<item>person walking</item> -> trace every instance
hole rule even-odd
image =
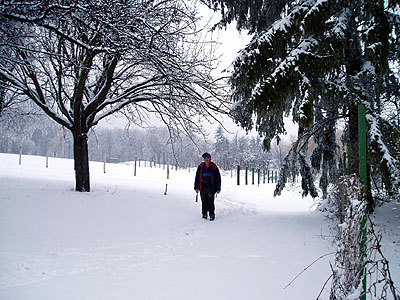
[[[195,178],[194,187],[196,193],[200,193],[202,204],[202,215],[204,219],[207,219],[207,213],[209,213],[210,221],[214,221],[215,217],[215,206],[214,201],[215,197],[215,193],[219,194],[221,190],[221,178],[219,170],[215,163],[211,161],[211,155],[208,153],[204,153],[202,156],[204,160],[198,167]]]

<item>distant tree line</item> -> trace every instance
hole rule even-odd
[[[223,169],[227,170],[236,168],[239,164],[242,167],[258,168],[263,169],[280,169],[282,165],[284,156],[287,154],[290,146],[284,143],[276,144],[275,142],[271,147],[270,151],[266,152],[263,147],[262,140],[260,137],[253,137],[236,134],[232,138],[228,138],[222,128],[221,126],[217,128],[212,148],[213,158]]]
[[[161,163],[166,163],[169,158],[172,164],[182,167],[196,167],[202,159],[201,154],[205,152],[210,152],[214,161],[224,170],[236,169],[237,165],[265,169],[271,168],[276,169],[281,167],[282,161],[288,150],[289,146],[285,144],[274,145],[269,152],[263,151],[262,140],[258,137],[235,134],[227,134],[222,127],[218,127],[215,133],[210,135],[206,140],[199,138],[195,140],[184,135],[176,137],[172,140],[166,127],[142,128],[107,128],[99,127],[89,132],[89,159],[93,161],[103,161],[105,152],[110,160],[121,162],[130,161],[137,159]],[[19,127],[9,127],[4,121],[0,123],[0,153],[19,153],[21,145],[24,154],[45,156],[47,151],[49,156],[64,158],[73,158],[73,139],[70,132],[45,117],[31,117],[25,120],[25,126]]]

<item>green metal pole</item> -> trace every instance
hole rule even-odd
[[[362,200],[366,202],[367,188],[367,143],[366,120],[366,114],[364,105],[359,104],[358,109],[358,122],[359,144],[359,170],[361,182],[363,187]],[[361,263],[363,264],[366,256],[367,230],[366,226],[367,220],[367,212],[365,211],[361,221],[360,236],[360,255]],[[366,276],[366,268],[365,265],[361,271],[360,278],[362,281],[363,288],[363,292],[361,300],[366,300],[367,283]]]
[[[248,185],[248,167],[246,167],[245,174],[245,184]]]
[[[238,165],[237,168],[237,185],[240,185],[240,165]]]

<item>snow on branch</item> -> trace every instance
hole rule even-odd
[[[367,114],[367,119],[369,126],[369,135],[370,143],[375,151],[377,156],[380,161],[378,162],[380,167],[383,169],[383,177],[389,177],[389,180],[385,182],[390,193],[398,194],[399,192],[398,188],[400,187],[400,179],[399,162],[390,151],[388,147],[384,141],[381,129],[380,123],[380,117],[378,117],[372,112]]]

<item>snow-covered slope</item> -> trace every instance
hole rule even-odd
[[[104,175],[102,163],[90,162],[92,193],[75,193],[73,164],[71,160],[50,158],[47,169],[44,157],[22,156],[22,165],[18,165],[18,155],[0,154],[0,299],[24,300],[33,299],[48,300],[74,299],[78,300],[129,299],[315,299],[330,273],[329,257],[322,259],[312,266],[289,287],[284,288],[300,271],[320,256],[332,251],[330,242],[323,235],[330,235],[323,216],[311,211],[312,199],[301,197],[299,190],[285,191],[282,197],[272,198],[273,184],[238,186],[229,172],[222,177],[222,191],[216,200],[216,220],[212,222],[201,219],[200,202],[196,203],[193,188],[194,170],[172,170],[168,182],[168,194],[164,195],[167,171],[162,168],[138,168],[137,177],[133,177],[133,165],[128,163],[108,164]]]
[[[397,295],[400,295],[400,203],[389,203],[387,204],[376,208],[375,218],[374,221],[377,226],[376,230],[378,234],[382,234],[382,238],[381,243],[382,249],[381,249],[385,257],[389,262],[390,272],[396,288],[398,288]]]

